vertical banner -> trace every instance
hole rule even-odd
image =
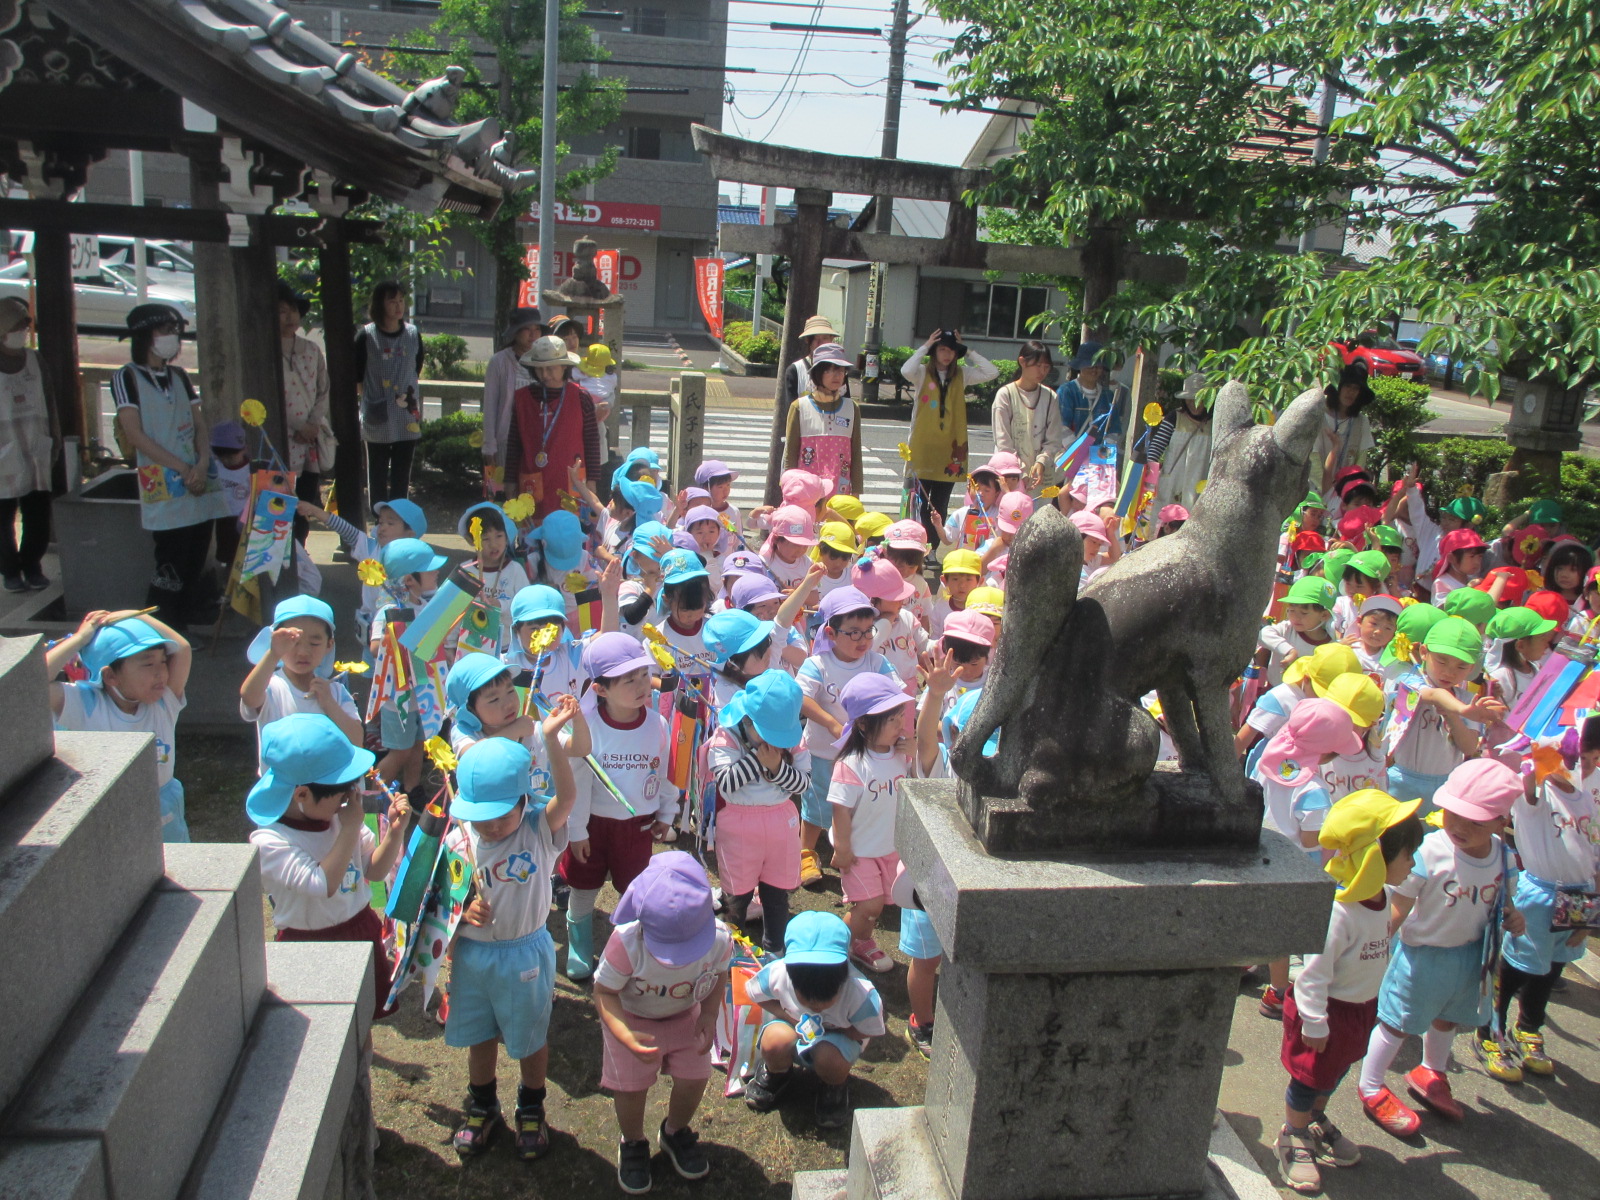
[[[724,264],[721,258],[710,257],[694,259],[696,287],[701,312],[714,338],[721,339],[723,330],[723,298]]]
[[[540,248],[537,243],[525,247],[525,262],[528,272],[528,278],[522,281],[519,290],[517,305],[523,308],[538,307],[537,284],[539,269]]]
[[[621,252],[618,248],[608,250],[598,250],[595,255],[595,266],[599,280],[613,293],[617,293],[620,280]]]

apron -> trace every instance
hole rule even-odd
[[[419,439],[420,435],[418,399],[417,357],[420,346],[420,331],[408,321],[395,336],[380,334],[373,323],[363,327],[363,334],[367,339],[366,371],[362,383],[361,415],[363,436],[367,442],[388,443]]]
[[[1157,510],[1173,502],[1192,510],[1200,493],[1200,485],[1208,480],[1211,466],[1212,448],[1211,422],[1199,422],[1181,409],[1175,417],[1173,432],[1161,463],[1161,471],[1152,505]]]
[[[843,397],[834,411],[823,410],[813,394],[802,398],[798,412],[798,428],[800,436],[799,464],[801,468],[829,481],[837,495],[852,493],[851,475],[853,444],[852,432],[855,420],[854,403],[847,396]]]
[[[14,374],[0,372],[0,498],[13,499],[50,488],[52,447],[49,416],[44,393],[42,373],[36,353],[28,349],[24,354],[24,368]]]
[[[954,481],[965,477],[968,442],[964,376],[961,363],[952,363],[947,383],[942,394],[937,374],[930,363],[925,369],[923,382],[914,407],[910,440],[912,474],[917,478],[938,481]]]
[[[562,388],[558,399],[550,404],[536,394],[532,386],[520,387],[512,398],[521,448],[521,461],[507,467],[517,472],[518,490],[532,497],[535,503],[535,520],[542,520],[544,516],[560,507],[560,491],[568,486],[568,469],[583,460],[583,388],[569,380]]]
[[[140,451],[136,456],[143,528],[156,531],[183,528],[230,515],[228,502],[217,482],[217,462],[208,453],[208,477],[204,491],[198,494],[190,492],[178,472],[150,460]],[[134,365],[130,371],[144,432],[153,440],[187,464],[198,462],[194,441],[193,407],[186,379],[179,368],[167,367],[164,380],[158,381],[150,369]]]
[[[317,387],[321,353],[313,343],[297,334],[283,358],[285,410],[290,426],[304,426],[318,403]],[[332,472],[336,443],[326,416],[322,415],[314,428],[316,442],[308,444],[288,436],[289,465],[292,472]]]

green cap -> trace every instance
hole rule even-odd
[[[1459,587],[1448,593],[1439,604],[1440,609],[1448,615],[1465,619],[1481,630],[1497,612],[1496,602],[1485,592],[1473,587]]]
[[[1295,581],[1284,598],[1283,604],[1312,605],[1331,610],[1335,598],[1333,588],[1325,579],[1314,575],[1306,575]]]
[[[1313,490],[1308,490],[1307,496],[1301,503],[1300,508],[1303,509],[1308,507],[1325,508],[1325,503],[1320,494]]]
[[[1302,560],[1302,566],[1307,573],[1312,573],[1320,566],[1324,557],[1324,552],[1313,551],[1306,554]]]
[[[1365,550],[1353,554],[1345,563],[1341,572],[1341,578],[1345,571],[1354,571],[1379,581],[1386,579],[1391,570],[1388,558],[1381,550]]]
[[[1381,546],[1393,548],[1403,548],[1404,538],[1398,529],[1392,526],[1380,524],[1373,527],[1370,532],[1377,540]]]
[[[1354,556],[1355,551],[1348,547],[1338,547],[1327,552],[1324,556],[1322,564],[1324,577],[1333,585],[1337,587],[1341,581],[1345,567]]]
[[[1450,513],[1459,519],[1470,524],[1480,521],[1488,514],[1485,507],[1477,498],[1468,496],[1456,498],[1443,506],[1442,511]]]
[[[1447,616],[1429,630],[1424,641],[1425,650],[1455,658],[1476,666],[1481,660],[1483,652],[1482,636],[1477,627],[1470,622],[1459,617]]]
[[[1396,630],[1397,641],[1402,635],[1410,643],[1421,642],[1433,626],[1446,619],[1447,615],[1440,609],[1425,603],[1406,605],[1397,619]],[[1391,642],[1381,655],[1380,664],[1386,666],[1397,659],[1395,643]]]
[[[1489,622],[1487,629],[1488,636],[1497,640],[1514,639],[1537,636],[1549,632],[1557,627],[1557,623],[1542,616],[1531,608],[1519,606],[1498,611]]]
[[[1564,518],[1564,509],[1560,502],[1553,499],[1545,498],[1537,501],[1528,509],[1529,522],[1533,524],[1552,526],[1561,524]]]

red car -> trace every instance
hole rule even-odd
[[[1329,343],[1340,355],[1343,364],[1348,365],[1358,363],[1365,366],[1370,375],[1397,376],[1408,377],[1417,382],[1427,382],[1427,366],[1423,359],[1413,351],[1402,346],[1388,335],[1369,331],[1351,339]]]

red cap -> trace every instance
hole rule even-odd
[[[1440,541],[1439,556],[1441,560],[1447,560],[1450,554],[1462,550],[1486,548],[1486,544],[1476,531],[1470,528],[1461,528],[1445,534]]]
[[[1504,578],[1506,582],[1501,594],[1500,603],[1504,607],[1519,606],[1524,603],[1523,598],[1529,588],[1529,577],[1526,571],[1517,567],[1500,567],[1492,570],[1474,586],[1486,593],[1497,578]]]
[[[1571,616],[1570,606],[1561,594],[1550,590],[1540,590],[1529,595],[1524,602],[1524,606],[1533,610],[1545,619],[1556,622],[1558,628],[1564,628]]]

